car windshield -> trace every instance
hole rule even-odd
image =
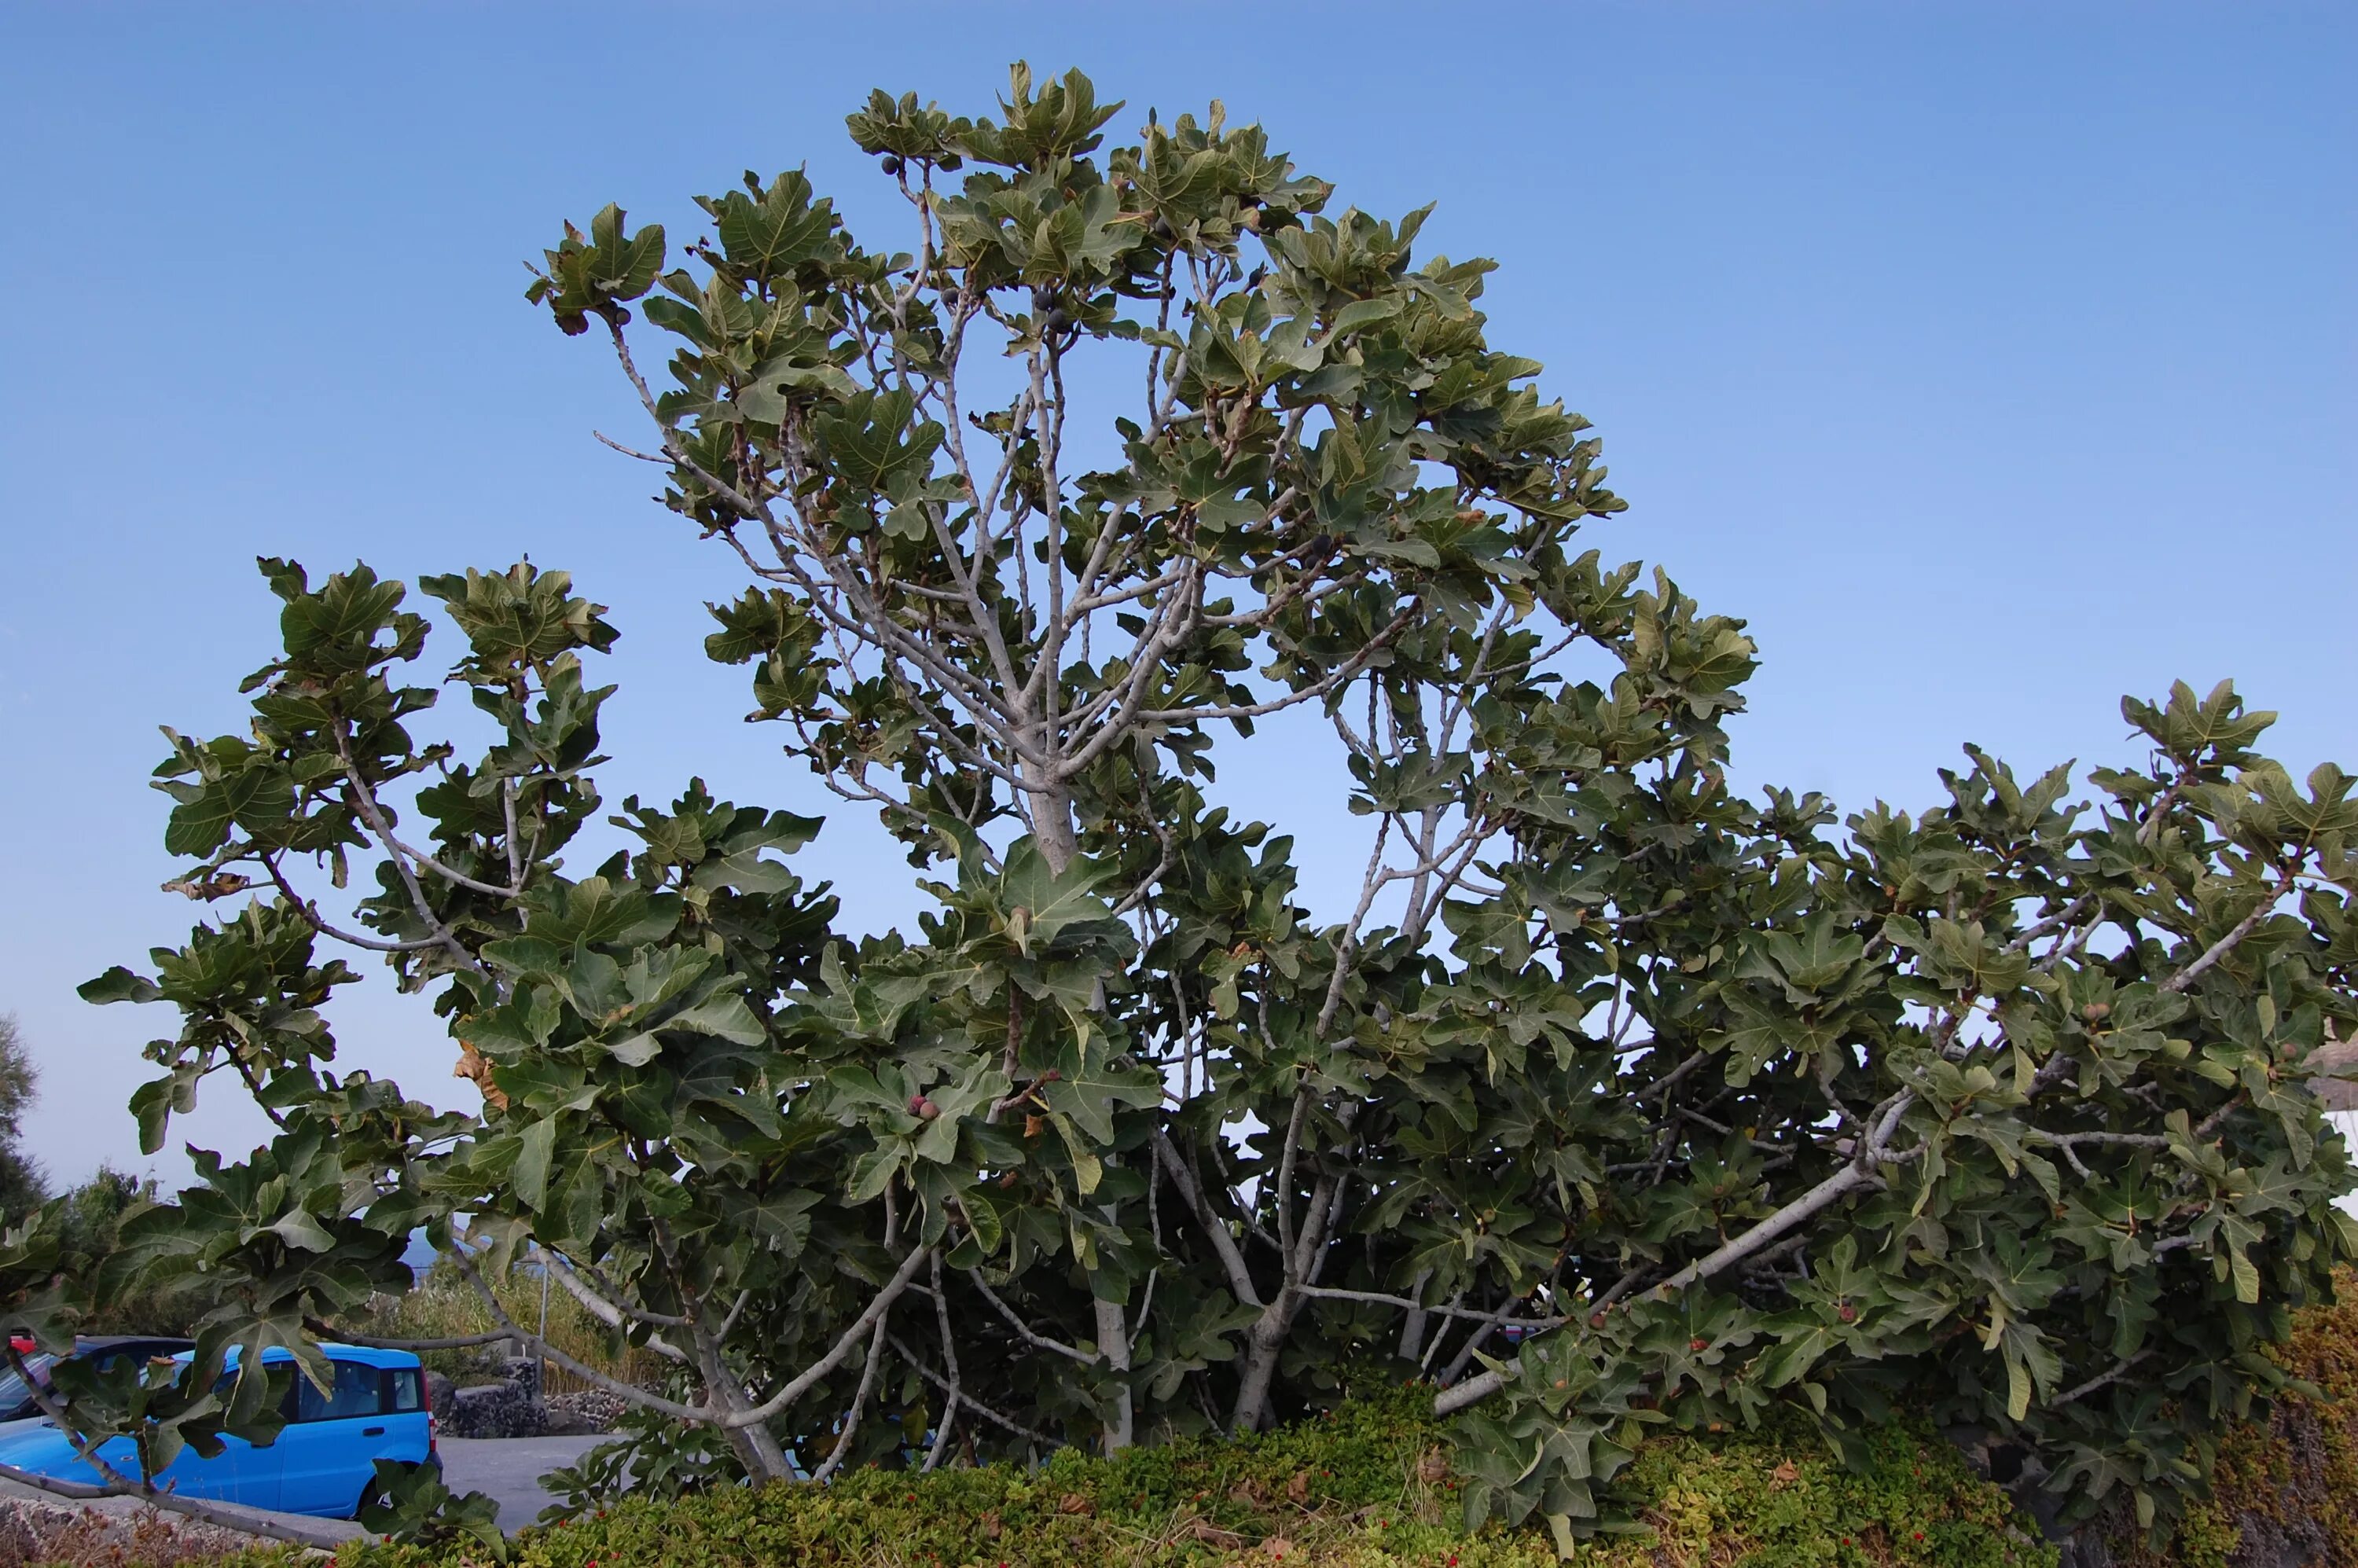
[[[13,1410],[28,1400],[30,1395],[24,1379],[13,1370],[0,1378],[0,1411]],[[44,1354],[26,1358],[25,1367],[45,1389],[49,1383],[49,1370],[55,1360],[54,1357]]]

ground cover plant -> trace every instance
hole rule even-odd
[[[1540,366],[1491,347],[1477,301],[1490,264],[1418,255],[1421,222],[1345,210],[1249,125],[1152,115],[1121,146],[1089,81],[1015,74],[995,118],[875,94],[849,128],[910,206],[906,250],[865,250],[799,172],[701,198],[707,231],[684,245],[609,207],[548,251],[531,300],[612,363],[646,417],[618,447],[656,476],[687,546],[728,552],[748,586],[713,611],[712,658],[751,670],[754,716],[851,811],[880,815],[935,906],[915,929],[853,940],[793,865],[818,819],[719,799],[690,777],[669,803],[600,797],[598,661],[618,631],[565,573],[522,565],[421,579],[458,640],[448,675],[500,738],[462,759],[418,678],[431,627],[406,584],[265,560],[281,644],[251,678],[244,734],[168,737],[173,888],[209,908],[186,946],[92,981],[87,996],[178,1010],[133,1106],[151,1150],[202,1092],[252,1093],[276,1135],[243,1162],[200,1152],[196,1186],[125,1221],[107,1278],[57,1280],[46,1218],[11,1233],[0,1273],[20,1322],[55,1336],[95,1288],[200,1278],[215,1304],[190,1383],[61,1387],[71,1429],[141,1433],[143,1464],[275,1421],[258,1377],[213,1397],[222,1349],[350,1335],[420,1226],[479,1283],[525,1258],[666,1370],[650,1389],[546,1346],[550,1360],[634,1405],[633,1433],[573,1478],[585,1507],[634,1462],[649,1487],[972,1465],[1249,1434],[1335,1407],[1351,1368],[1376,1362],[1444,1417],[1465,1523],[1538,1521],[1564,1548],[1615,1521],[1608,1487],[1649,1439],[1799,1419],[1860,1467],[1895,1411],[1994,1428],[2042,1454],[2068,1507],[2164,1521],[2199,1483],[2217,1434],[2285,1381],[2267,1351],[2352,1251],[2346,1152],[2303,1085],[2310,1053],[2357,1022],[2350,781],[2330,765],[2299,782],[2256,749],[2268,721],[2225,687],[2125,702],[2136,765],[2023,775],[1974,748],[1920,811],[1729,788],[1728,744],[1756,652],[1741,623],[1580,538],[1617,511],[1588,423],[1534,390]],[[1282,830],[1210,803],[1217,762],[1287,712],[1331,732],[1337,806],[1364,823],[1369,854],[1350,909],[1305,907]],[[433,997],[481,1108],[442,1112],[337,1059],[322,1006],[360,976],[352,959]],[[601,816],[632,846],[593,866],[568,858]],[[490,1331],[524,1333],[484,1282]]]
[[[1103,1457],[1068,1449],[1033,1471],[1002,1465],[916,1476],[871,1466],[822,1489],[779,1483],[755,1490],[730,1487],[668,1500],[635,1498],[510,1541],[509,1562],[528,1568],[727,1568],[764,1563],[925,1568],[1176,1568],[1176,1564],[1296,1563],[1314,1568],[1537,1568],[1558,1555],[1545,1531],[1461,1529],[1457,1479],[1445,1464],[1447,1433],[1424,1398],[1399,1390],[1358,1400],[1306,1422],[1228,1440],[1198,1437]],[[1633,1521],[1628,1531],[1583,1543],[1579,1559],[1601,1568],[1701,1568],[1701,1564],[1936,1564],[1942,1568],[2047,1568],[2056,1558],[1999,1490],[1974,1477],[1953,1446],[1918,1428],[1894,1423],[1874,1435],[1863,1470],[1849,1470],[1807,1431],[1653,1439],[1617,1485]],[[484,1555],[476,1544],[433,1548],[361,1541],[338,1553],[342,1568],[458,1568]]]

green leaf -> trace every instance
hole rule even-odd
[[[1103,1181],[1103,1165],[1070,1117],[1063,1113],[1052,1112],[1048,1119],[1063,1140],[1073,1165],[1079,1192],[1085,1196],[1094,1194]]]
[[[78,994],[84,1001],[98,1004],[124,1001],[146,1002],[157,1000],[162,993],[153,981],[121,966],[114,966],[95,979],[82,983],[78,989]]]
[[[909,1152],[904,1141],[895,1140],[861,1153],[852,1163],[848,1173],[845,1200],[856,1204],[871,1201],[881,1195],[891,1180],[907,1162]]]
[[[2230,1247],[2227,1255],[2237,1301],[2247,1305],[2256,1305],[2261,1298],[2261,1282],[2259,1273],[2244,1247]]]
[[[749,1046],[763,1044],[768,1033],[740,994],[725,993],[708,1000],[666,1020],[663,1027],[690,1031]]]
[[[808,1212],[824,1201],[826,1194],[812,1189],[794,1189],[776,1193],[755,1201],[746,1209],[745,1219],[753,1232],[779,1246],[788,1258],[799,1255],[812,1227]]]
[[[1801,1379],[1824,1356],[1841,1343],[1841,1335],[1825,1325],[1812,1325],[1793,1336],[1782,1340],[1760,1359],[1758,1375],[1764,1387],[1773,1389],[1784,1387]]]
[[[1151,1069],[1136,1066],[1116,1067],[1101,1047],[1093,1048],[1077,1041],[1067,1041],[1060,1047],[1055,1059],[1058,1080],[1042,1085],[1042,1093],[1050,1108],[1098,1145],[1111,1144],[1115,1135],[1113,1113],[1117,1106],[1143,1107],[1160,1104],[1163,1092],[1161,1079]]]
[[[318,1224],[311,1216],[298,1209],[284,1215],[270,1227],[291,1246],[308,1252],[324,1253],[333,1250],[337,1244],[334,1237]]]
[[[265,765],[252,765],[202,784],[194,798],[176,806],[170,815],[164,843],[168,854],[194,858],[210,854],[228,838],[232,825],[255,829],[284,819],[294,810],[294,787],[285,775]]]
[[[620,1041],[607,1044],[606,1049],[614,1058],[631,1066],[644,1066],[661,1053],[661,1044],[651,1032],[633,1034]]]
[[[997,1253],[1004,1238],[1004,1226],[996,1199],[986,1189],[976,1187],[959,1193],[958,1205],[967,1217],[974,1238],[985,1256]]]
[[[753,194],[733,191],[720,201],[715,222],[717,233],[730,260],[759,277],[773,276],[840,249],[828,243],[835,223],[830,201],[812,201],[812,188],[806,174],[792,170],[778,175],[767,189]]]
[[[648,225],[626,236],[623,232],[625,215],[620,207],[610,203],[593,217],[591,223],[590,276],[596,287],[614,298],[627,300],[645,293],[660,272],[665,254],[665,233],[661,225]]]
[[[546,1203],[557,1126],[556,1118],[545,1118],[527,1126],[519,1136],[520,1149],[513,1176],[516,1195],[528,1209],[539,1210]]]

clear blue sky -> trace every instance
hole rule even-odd
[[[47,1075],[29,1143],[61,1179],[136,1149],[123,1105],[162,1012],[82,1007],[73,984],[185,932],[191,907],[163,893],[157,723],[210,733],[238,723],[234,682],[270,651],[273,611],[250,559],[283,552],[329,569],[362,555],[390,576],[533,558],[570,568],[621,626],[608,793],[669,791],[694,770],[734,797],[825,811],[831,804],[746,725],[741,676],[701,661],[702,600],[735,591],[726,563],[645,502],[649,479],[590,438],[633,424],[608,364],[521,303],[522,259],[607,200],[685,226],[690,193],[805,162],[874,246],[897,216],[839,122],[872,85],[986,112],[1011,59],[1086,69],[1137,118],[1224,99],[1355,203],[1388,214],[1439,198],[1430,247],[1503,261],[1488,299],[1495,341],[1548,363],[1545,384],[1597,421],[1628,514],[1599,533],[1606,552],[1662,562],[1709,607],[1749,617],[1766,662],[1736,735],[1739,776],[1921,805],[1968,739],[2030,767],[2125,754],[2117,696],[2232,675],[2255,704],[2282,708],[2279,756],[2358,763],[2358,11],[2345,5],[2097,4],[996,6],[44,5],[0,4],[0,1010],[16,1012]],[[1302,832],[1310,891],[1323,902],[1355,840],[1341,814],[1302,796],[1285,730],[1223,773],[1229,799]],[[337,1017],[350,1056],[456,1104],[440,1030],[377,986]],[[899,860],[838,810],[810,862],[843,883],[851,926],[888,925],[914,907]],[[257,1129],[217,1095],[195,1131],[242,1151]]]

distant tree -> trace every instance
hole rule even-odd
[[[38,1206],[49,1196],[39,1166],[20,1147],[23,1117],[37,1097],[38,1076],[14,1015],[0,1015],[0,1217],[14,1224]]]
[[[158,1184],[153,1176],[137,1176],[103,1162],[88,1180],[60,1195],[59,1248],[63,1266],[82,1278],[96,1278],[120,1249],[124,1222],[159,1197]],[[86,1332],[184,1334],[206,1306],[193,1277],[164,1289],[133,1287],[108,1292],[94,1302],[79,1326]]]
[[[95,1278],[119,1249],[124,1220],[158,1198],[158,1183],[102,1162],[91,1177],[52,1200],[46,1173],[21,1147],[25,1119],[38,1098],[39,1076],[15,1016],[0,1014],[0,1220],[12,1227],[52,1204],[59,1266],[81,1278]],[[163,1291],[135,1287],[102,1295],[79,1315],[78,1326],[87,1332],[182,1332],[192,1315],[193,1293],[185,1288]]]

